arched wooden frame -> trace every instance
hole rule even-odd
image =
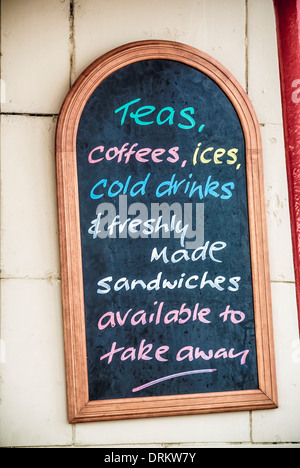
[[[230,72],[208,55],[189,46],[167,41],[143,41],[125,45],[102,56],[86,69],[77,80],[68,94],[62,107],[57,126],[56,142],[57,182],[61,263],[62,288],[68,415],[70,423],[178,415],[277,408],[277,393],[275,371],[271,301],[265,206],[262,152],[262,148],[259,124],[254,110],[244,90]],[[76,149],[77,130],[82,112],[90,96],[103,80],[118,69],[135,62],[151,59],[163,59],[181,62],[201,71],[215,81],[226,94],[234,106],[241,122],[245,138],[250,238],[258,367],[259,389],[255,390],[141,398],[89,401],[83,287]]]

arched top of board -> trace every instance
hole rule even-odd
[[[66,153],[74,151],[76,144],[76,133],[81,114],[88,100],[97,87],[111,74],[128,65],[141,61],[156,59],[162,59],[180,62],[197,69],[212,79],[224,92],[232,103],[240,119],[244,134],[247,153],[256,159],[261,152],[261,140],[258,120],[251,102],[243,88],[228,69],[211,56],[191,46],[177,42],[158,40],[149,40],[130,43],[119,47],[101,56],[83,71],[70,90],[65,100],[60,113],[57,130],[57,141],[61,152]],[[61,138],[62,134],[66,138]]]

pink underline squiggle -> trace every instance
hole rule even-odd
[[[202,370],[196,370],[184,372],[179,373],[170,375],[153,381],[145,384],[139,387],[134,388],[131,392],[138,392],[144,389],[168,380],[184,376],[196,374],[217,372],[217,369],[204,369]]]

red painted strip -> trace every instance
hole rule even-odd
[[[291,222],[292,240],[293,244],[294,262],[298,308],[299,326],[300,328],[300,0],[273,0],[274,2],[276,20],[281,87],[285,141],[287,171],[289,192]]]

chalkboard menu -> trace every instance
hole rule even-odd
[[[81,75],[67,96],[60,115],[57,131],[57,164],[65,343],[69,420],[74,422],[251,409],[275,408],[277,404],[273,349],[261,147],[257,119],[246,94],[226,69],[205,54],[182,44],[154,41],[126,45],[100,58]]]

